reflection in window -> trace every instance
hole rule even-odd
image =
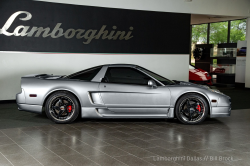
[[[240,39],[240,41],[244,41],[245,40],[246,32],[246,21],[248,20],[244,19],[243,20],[239,20],[231,21],[230,37],[230,43],[237,43]]]
[[[192,46],[191,51],[192,49],[191,54],[192,54],[191,57],[191,62],[194,66],[195,61],[193,55],[193,51],[195,48],[195,44],[207,44],[207,30],[208,24],[201,24],[199,25],[193,25],[192,28]]]
[[[210,35],[209,44],[214,44],[227,43],[228,26],[228,22],[219,22],[217,23],[211,23],[210,26]]]

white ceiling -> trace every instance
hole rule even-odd
[[[211,15],[204,15],[196,14],[192,14],[191,17],[191,25],[199,24],[208,23],[218,22],[227,21],[241,19],[247,18],[242,16],[241,17],[239,16],[227,16]]]

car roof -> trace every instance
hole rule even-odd
[[[123,63],[125,64],[119,63],[115,64],[107,64],[102,66],[117,67],[115,66],[120,67],[137,67],[138,65],[131,64],[127,64]]]

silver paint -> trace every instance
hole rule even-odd
[[[184,83],[173,85],[165,85],[160,82],[161,86],[153,87],[149,86],[122,84],[106,83],[101,82],[106,72],[108,67],[129,67],[137,69],[137,65],[119,64],[115,64],[113,65],[104,65],[97,75],[90,81],[84,81],[61,78],[58,76],[52,76],[47,79],[37,78],[36,75],[30,75],[22,77],[21,84],[22,91],[16,97],[19,109],[38,113],[42,113],[42,108],[47,97],[54,92],[62,90],[73,93],[80,101],[82,118],[159,118],[173,118],[176,105],[175,104],[182,95],[189,93],[196,93],[202,95],[207,101],[209,105],[210,115],[212,117],[217,117],[230,116],[231,110],[231,102],[229,101],[229,97],[223,94],[212,92],[207,88],[197,85],[189,83]],[[29,97],[29,94],[37,94],[37,97]],[[215,104],[211,100],[218,100]],[[150,76],[153,80],[157,81],[156,79]]]

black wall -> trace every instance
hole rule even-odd
[[[190,40],[190,14],[186,14],[159,12],[131,10],[106,8],[74,5],[33,1],[29,0],[0,0],[0,30],[10,16],[17,11],[27,11],[32,14],[31,20],[23,21],[18,19],[27,16],[24,14],[18,16],[13,23],[8,32],[13,32],[18,25],[42,27],[50,27],[51,31],[53,30],[57,23],[62,23],[61,27],[65,31],[70,28],[77,29],[94,29],[99,30],[103,25],[107,25],[107,30],[111,31],[113,26],[117,26],[117,30],[128,32],[130,27],[133,27],[132,34],[133,38],[126,40],[93,39],[90,44],[82,44],[87,39],[76,39],[75,37],[67,40],[64,36],[55,39],[50,37],[43,38],[42,36],[36,37],[6,36],[0,33],[0,51],[20,51],[43,52],[66,52],[89,53],[146,53],[169,54],[189,54]]]

